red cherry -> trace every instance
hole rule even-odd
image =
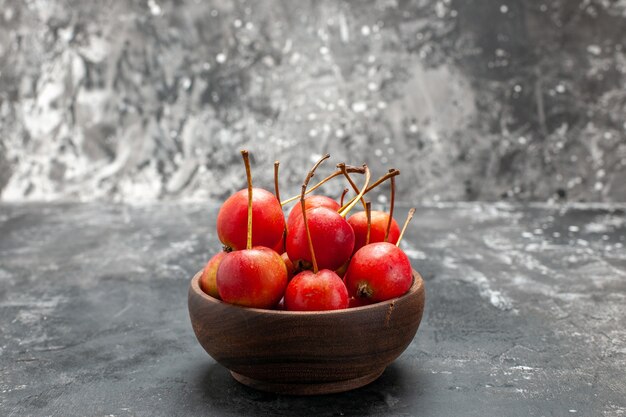
[[[217,289],[216,278],[217,271],[219,266],[227,253],[222,251],[213,256],[208,262],[205,267],[199,281],[200,288],[206,293],[211,296],[215,298],[219,298],[219,294]]]
[[[367,298],[355,297],[350,297],[349,300],[349,308],[353,308],[358,307],[369,305],[375,303]]]
[[[287,269],[280,255],[270,248],[261,246],[253,247],[253,215],[255,191],[252,185],[251,171],[248,152],[244,149],[241,153],[245,164],[248,187],[246,191],[246,210],[245,229],[246,233],[245,249],[232,252],[225,256],[218,268],[216,276],[217,289],[222,300],[229,303],[248,307],[269,308],[277,304],[282,297],[287,284]],[[231,206],[224,204],[220,210],[220,214]],[[283,235],[281,230],[273,244],[280,240]],[[284,220],[281,209],[280,223],[284,229]],[[272,200],[280,206],[279,201],[270,194]],[[237,202],[233,203],[235,210],[237,207]],[[218,215],[218,228],[220,224],[220,219]],[[225,216],[231,214],[226,212]]]
[[[314,195],[305,198],[305,208],[307,211],[313,208],[320,207],[326,207],[332,210],[337,211],[339,210],[340,206],[335,200],[329,197],[322,195]],[[296,220],[301,217],[302,211],[302,207],[300,203],[294,205],[291,211],[288,216],[287,221],[287,227]]]
[[[371,211],[371,220],[370,243],[381,242],[385,242],[385,236],[389,219],[389,214],[385,212],[373,210],[375,211]],[[352,215],[348,220],[348,222],[352,227],[355,234],[355,245],[354,252],[355,252],[362,247],[365,246],[367,231],[367,218],[365,210]],[[394,244],[396,243],[400,234],[400,228],[395,219],[392,219],[391,225],[387,242]]]
[[[283,235],[276,245],[273,246],[272,249],[279,254],[281,254],[285,252],[285,245],[284,232]]]
[[[387,242],[377,242],[365,246],[358,250],[353,256],[345,276],[344,281],[350,295],[356,298],[366,298],[374,302],[388,300],[405,294],[412,284],[413,279],[411,266],[407,255],[395,245]]]
[[[317,207],[305,211],[310,231],[312,243],[319,268],[334,270],[342,266],[351,256],[354,246],[354,233],[352,228],[344,218],[334,210],[324,207]],[[288,226],[286,247],[289,258],[296,263],[300,261],[312,262],[312,257],[309,248],[303,216],[299,216]]]
[[[273,194],[266,190],[259,188],[253,188],[252,194],[253,198],[252,207],[252,245],[272,248],[279,244],[284,232],[285,224],[284,215],[280,203]],[[248,189],[244,189],[237,192],[229,197],[220,208],[217,218],[217,231],[219,240],[225,245],[235,250],[246,249]]]
[[[287,310],[296,311],[319,311],[343,309],[348,308],[348,292],[340,277],[332,271],[327,269],[323,269],[316,273],[309,271],[304,271],[295,276],[289,283],[285,292],[285,306]]]
[[[300,196],[301,216],[295,219],[291,230],[287,230],[287,244],[289,259],[296,259],[296,263],[301,264],[298,260],[310,258],[313,270],[300,272],[289,283],[284,295],[285,306],[288,310],[309,311],[332,310],[348,308],[348,295],[345,285],[339,276],[331,270],[324,268],[320,270],[319,266],[322,262],[331,261],[327,248],[316,254],[317,250],[313,235],[320,239],[326,237],[332,248],[339,242],[349,243],[350,249],[354,244],[354,235],[347,221],[334,210],[324,207],[306,208],[305,200],[306,188],[316,169],[330,155],[326,154],[312,167],[303,183]],[[304,257],[294,257],[289,249],[291,247]],[[333,226],[336,232],[335,236],[328,232]],[[306,250],[302,251],[302,242],[306,243]],[[318,240],[317,244],[319,248],[323,240]],[[344,224],[336,221],[338,217]],[[333,263],[338,260],[332,259]]]
[[[287,253],[286,252],[281,255],[281,257],[286,266],[288,275],[288,279],[291,280],[295,274],[296,270],[294,263],[290,260]]]
[[[280,300],[287,285],[287,269],[280,255],[268,248],[259,246],[254,248],[231,252],[226,255],[219,266],[216,278],[217,287],[222,300],[229,303],[247,307],[266,308],[274,307]]]

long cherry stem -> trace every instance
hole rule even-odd
[[[274,180],[275,194],[278,201],[280,201],[280,195],[279,188],[278,175],[280,162],[275,160],[274,165]]]
[[[300,200],[302,215],[308,242],[309,250],[311,254],[314,275],[319,272],[318,265],[316,259],[309,227],[306,215],[306,211],[305,196],[308,184],[310,180],[314,175],[314,173],[317,168],[322,162],[330,157],[330,154],[325,154],[311,169],[308,173],[303,184],[301,189]]]
[[[367,227],[366,240],[365,245],[368,245],[370,241],[371,227],[371,203],[369,200],[366,204],[365,213],[366,211],[367,223]]]
[[[336,177],[342,175],[341,170],[337,170],[325,178],[315,185],[308,189],[307,189],[306,193],[308,194],[320,187],[327,182]],[[360,167],[355,167],[350,166],[346,169],[350,173],[359,173],[364,174],[365,172],[364,168]],[[300,194],[295,196],[281,202],[282,207],[283,206],[300,198]]]
[[[346,178],[356,194],[358,195],[360,192],[357,185],[354,182],[347,171],[347,169],[345,163],[339,163],[338,165],[337,163],[337,168],[341,170],[343,174]],[[360,201],[361,201],[364,207],[365,210],[366,208],[366,203],[363,197],[361,197]]]
[[[249,152],[246,150],[242,150],[241,154],[243,158],[246,171],[247,182],[248,190],[248,196],[247,219],[247,240],[246,249],[250,250],[252,247],[252,204],[253,198],[251,169],[250,165],[249,156]]]
[[[365,183],[359,194],[354,198],[352,202],[348,204],[345,208],[339,210],[338,212],[341,216],[345,218],[350,211],[363,196],[371,178],[371,174],[369,168],[364,164],[363,166],[365,170]]]
[[[341,196],[340,201],[340,206],[343,206],[344,198],[346,194],[347,194],[349,190],[348,188],[344,188],[344,189]]]
[[[398,239],[396,246],[399,247],[404,234],[407,227],[413,217],[413,216],[415,212],[415,208],[411,208],[408,213],[408,214]]]
[[[364,189],[363,194],[366,194],[378,186],[385,181],[400,174],[400,171],[397,169],[390,169],[389,172],[384,175],[376,181],[371,185]],[[339,212],[343,211],[345,207],[353,202],[358,197],[354,197],[348,201],[345,206],[343,206],[338,210]]]
[[[395,198],[395,177],[391,177],[390,180],[391,194],[390,198],[390,202],[389,217],[385,234],[384,242],[388,242],[388,239],[392,222],[393,221],[393,217]]]

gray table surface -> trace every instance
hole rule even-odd
[[[412,344],[376,382],[352,392],[318,397],[290,397],[258,392],[239,384],[197,344],[189,322],[186,300],[189,279],[219,247],[213,230],[217,206],[164,204],[135,207],[100,204],[0,205],[0,416],[119,416],[262,415],[491,416],[621,416],[626,415],[626,222],[625,205],[526,206],[469,203],[419,207],[403,246],[426,281],[427,305],[422,324]],[[402,218],[408,207],[400,206],[398,218]]]

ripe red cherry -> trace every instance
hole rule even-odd
[[[288,282],[287,269],[280,255],[267,247],[254,247],[250,249],[231,252],[226,255],[219,266],[216,279],[217,286],[221,299],[228,303],[247,307],[264,308],[272,308],[279,302],[282,297]]]
[[[307,211],[314,208],[321,207],[325,207],[336,212],[341,206],[332,198],[322,195],[313,195],[305,198],[305,207]],[[287,231],[292,230],[296,230],[296,223],[299,223],[300,233],[302,233],[302,205],[298,202],[292,209],[287,219]],[[298,265],[302,265],[301,262],[304,258],[299,259]],[[308,258],[306,265],[310,265],[310,258]],[[286,247],[286,241],[285,243],[285,249]]]
[[[412,269],[407,255],[397,246],[387,242],[378,242],[364,246],[353,255],[345,275],[344,280],[350,296],[357,298],[365,298],[375,302],[391,299],[405,294],[413,283]]]
[[[279,254],[281,254],[285,252],[285,246],[284,233],[283,235],[276,245],[273,246],[272,249]]]
[[[329,157],[327,153],[313,168],[309,173],[302,187],[301,200],[301,216],[297,216],[287,227],[287,238],[286,247],[289,258],[297,264],[309,262],[315,264],[315,257],[320,268],[334,270],[338,269],[349,259],[354,248],[354,231],[345,219],[347,214],[362,197],[370,181],[370,172],[367,166],[363,165],[365,176],[365,184],[362,190],[352,202],[338,212],[323,206],[310,209],[304,209],[306,206],[304,196],[308,182],[313,175],[314,171],[321,161]]]
[[[371,218],[370,243],[381,242],[385,242],[385,236],[389,219],[389,214],[385,212],[375,210],[371,212]],[[365,245],[367,232],[367,218],[365,210],[352,215],[347,221],[352,227],[355,234],[355,252]],[[394,244],[396,243],[400,234],[400,228],[394,218],[392,220],[387,242]]]
[[[252,192],[253,197],[252,208],[252,245],[272,248],[279,244],[282,238],[285,226],[284,216],[280,202],[276,199],[275,195],[266,190],[259,188],[254,188]],[[248,190],[244,189],[237,192],[229,197],[220,208],[217,218],[217,231],[219,240],[226,246],[236,250],[246,249],[247,223],[247,210]]]
[[[316,273],[309,271],[304,271],[295,276],[289,283],[285,292],[285,306],[287,310],[294,311],[318,311],[344,309],[348,307],[348,292],[340,277],[332,271],[325,269]]]
[[[340,206],[335,200],[329,197],[322,195],[313,195],[305,198],[305,206],[306,210],[318,207],[326,207],[332,210],[337,211],[339,210]],[[302,210],[301,204],[297,203],[292,209],[288,216],[287,223],[288,227],[292,223],[298,218],[301,218]]]
[[[289,280],[292,279],[296,272],[296,269],[294,264],[289,258],[287,253],[286,252],[281,255],[281,257],[287,269],[288,277]]]
[[[374,303],[374,302],[367,298],[356,297],[350,297],[349,300],[349,308],[361,307],[364,306],[369,305]]]
[[[261,246],[252,247],[253,237],[253,202],[255,193],[253,188],[248,151],[241,151],[245,164],[248,187],[247,191],[246,214],[246,229],[245,249],[228,253],[221,262],[217,271],[216,278],[217,289],[222,300],[229,303],[248,307],[265,308],[270,308],[277,304],[282,297],[287,284],[287,269],[280,255],[270,248]],[[272,199],[277,202],[279,201],[272,195]],[[280,223],[284,225],[284,217]],[[282,231],[277,240],[282,237]]]
[[[352,228],[344,218],[334,210],[324,207],[318,207],[306,210],[306,215],[313,245],[319,268],[334,270],[342,266],[352,255],[355,237]],[[288,225],[286,247],[289,258],[296,263],[304,261],[310,264],[313,260],[309,249],[303,215],[298,217]]]
[[[345,224],[350,231],[350,247],[354,242],[354,237],[350,227],[345,220],[335,211],[325,207],[318,207],[307,210],[305,204],[305,195],[308,182],[314,174],[315,169],[331,155],[326,154],[317,162],[309,172],[302,186],[300,198],[301,216],[294,221],[296,230],[299,223],[303,229],[301,234],[306,242],[308,253],[314,271],[303,271],[296,275],[289,283],[285,292],[284,301],[285,306],[288,310],[307,311],[314,311],[344,309],[348,307],[348,294],[345,285],[339,276],[329,269],[319,269],[318,261],[320,257],[316,252],[316,248],[313,240],[314,230],[311,223],[317,224],[309,220],[310,215],[321,221],[316,223],[324,226],[324,219],[337,219],[333,215],[337,215]],[[288,230],[287,237],[287,244],[288,248],[293,241]],[[291,254],[288,254],[290,259],[294,259]],[[320,233],[318,227],[318,238]]]
[[[217,289],[216,278],[217,271],[219,266],[227,253],[222,251],[213,256],[208,262],[203,270],[202,274],[199,281],[200,288],[206,293],[211,296],[215,298],[219,298],[219,294]]]

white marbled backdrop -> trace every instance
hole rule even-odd
[[[238,150],[246,146],[253,152],[256,184],[271,187],[272,161],[281,159],[284,194],[295,192],[306,168],[320,153],[331,152],[334,162],[368,163],[377,175],[393,165],[403,171],[399,183],[402,199],[410,201],[457,200],[626,201],[626,1],[586,0],[473,0],[413,1],[391,0],[349,2],[325,1],[79,1],[75,0],[27,1],[0,0],[0,201],[73,200],[151,201],[158,199],[199,200],[222,197],[245,183]],[[335,183],[327,191],[338,194],[343,184]]]

